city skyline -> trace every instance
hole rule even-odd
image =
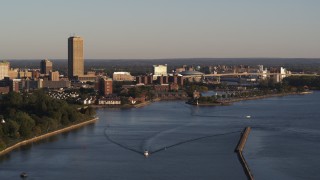
[[[127,1],[71,1],[44,1],[40,3],[35,0],[24,2],[11,1],[2,3],[0,10],[0,20],[2,27],[0,36],[1,42],[0,59],[67,59],[67,46],[64,39],[75,34],[86,39],[85,59],[151,59],[174,58],[253,58],[257,57],[276,58],[320,58],[320,38],[317,34],[320,30],[318,6],[320,8],[320,1],[281,0],[259,1],[248,0],[238,1],[207,0],[193,1],[186,0],[156,1],[137,0],[133,2]]]

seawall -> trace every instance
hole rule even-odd
[[[1,151],[0,152],[0,156],[1,156],[10,152],[15,149],[27,144],[35,142],[40,140],[45,139],[58,134],[69,131],[73,130],[86,125],[89,124],[96,122],[96,120],[99,118],[95,118],[91,120],[90,120],[80,123],[61,129],[48,133],[38,136],[35,137],[30,139],[24,140],[13,145]]]
[[[245,144],[249,135],[250,131],[251,131],[251,127],[246,127],[242,133],[241,137],[237,146],[235,150],[235,151],[237,154],[241,164],[242,164],[244,170],[246,175],[249,180],[253,180],[254,178],[252,172],[251,172],[249,167],[242,153],[245,146]]]

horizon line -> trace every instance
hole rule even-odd
[[[127,58],[109,58],[105,59],[101,58],[86,58],[83,60],[182,60],[201,59],[208,59],[206,60],[213,59],[227,60],[234,59],[252,59],[263,60],[282,59],[299,59],[320,60],[320,57],[304,58],[306,57],[192,57],[188,58],[131,58],[133,59]],[[67,58],[63,59],[57,58],[58,59],[52,58],[54,59],[48,58],[30,58],[22,59],[18,58],[20,59],[0,59],[0,61],[6,61],[25,60],[42,60],[46,59],[51,60],[68,60]]]

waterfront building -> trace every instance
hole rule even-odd
[[[77,36],[73,36],[68,38],[68,75],[69,79],[74,79],[74,77],[79,76],[83,76],[84,74],[84,64],[83,45],[83,40],[81,37]]]
[[[53,66],[52,62],[47,59],[43,59],[45,60],[41,60],[40,65],[40,72],[41,74],[45,74],[48,75],[51,70],[52,72],[52,66]]]
[[[9,62],[3,61],[1,62],[0,63],[0,80],[4,79],[4,77],[8,77],[9,70],[10,64]]]
[[[121,101],[120,97],[102,97],[104,98],[100,98],[98,101],[98,104],[101,105],[121,105]]]

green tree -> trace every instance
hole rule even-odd
[[[34,126],[32,130],[34,135],[37,136],[41,135],[42,133],[41,127],[37,125],[38,126]]]
[[[0,124],[0,138],[4,137],[5,133],[4,135],[3,129],[3,125],[1,124]]]
[[[22,137],[28,137],[26,138],[33,136],[32,129],[35,125],[35,121],[26,113],[22,112],[18,112],[16,116],[15,115],[15,119],[20,125],[19,132]]]
[[[0,150],[5,149],[7,146],[5,142],[0,138]]]
[[[19,138],[20,136],[18,130],[19,132],[19,127],[20,127],[18,123],[16,121],[10,120],[6,123],[7,125],[7,134],[11,137],[15,138]]]
[[[11,92],[6,95],[8,96],[5,96],[4,101],[5,102],[7,103],[5,104],[12,106],[16,108],[20,107],[22,104],[23,100],[22,96],[18,93],[14,92]]]

